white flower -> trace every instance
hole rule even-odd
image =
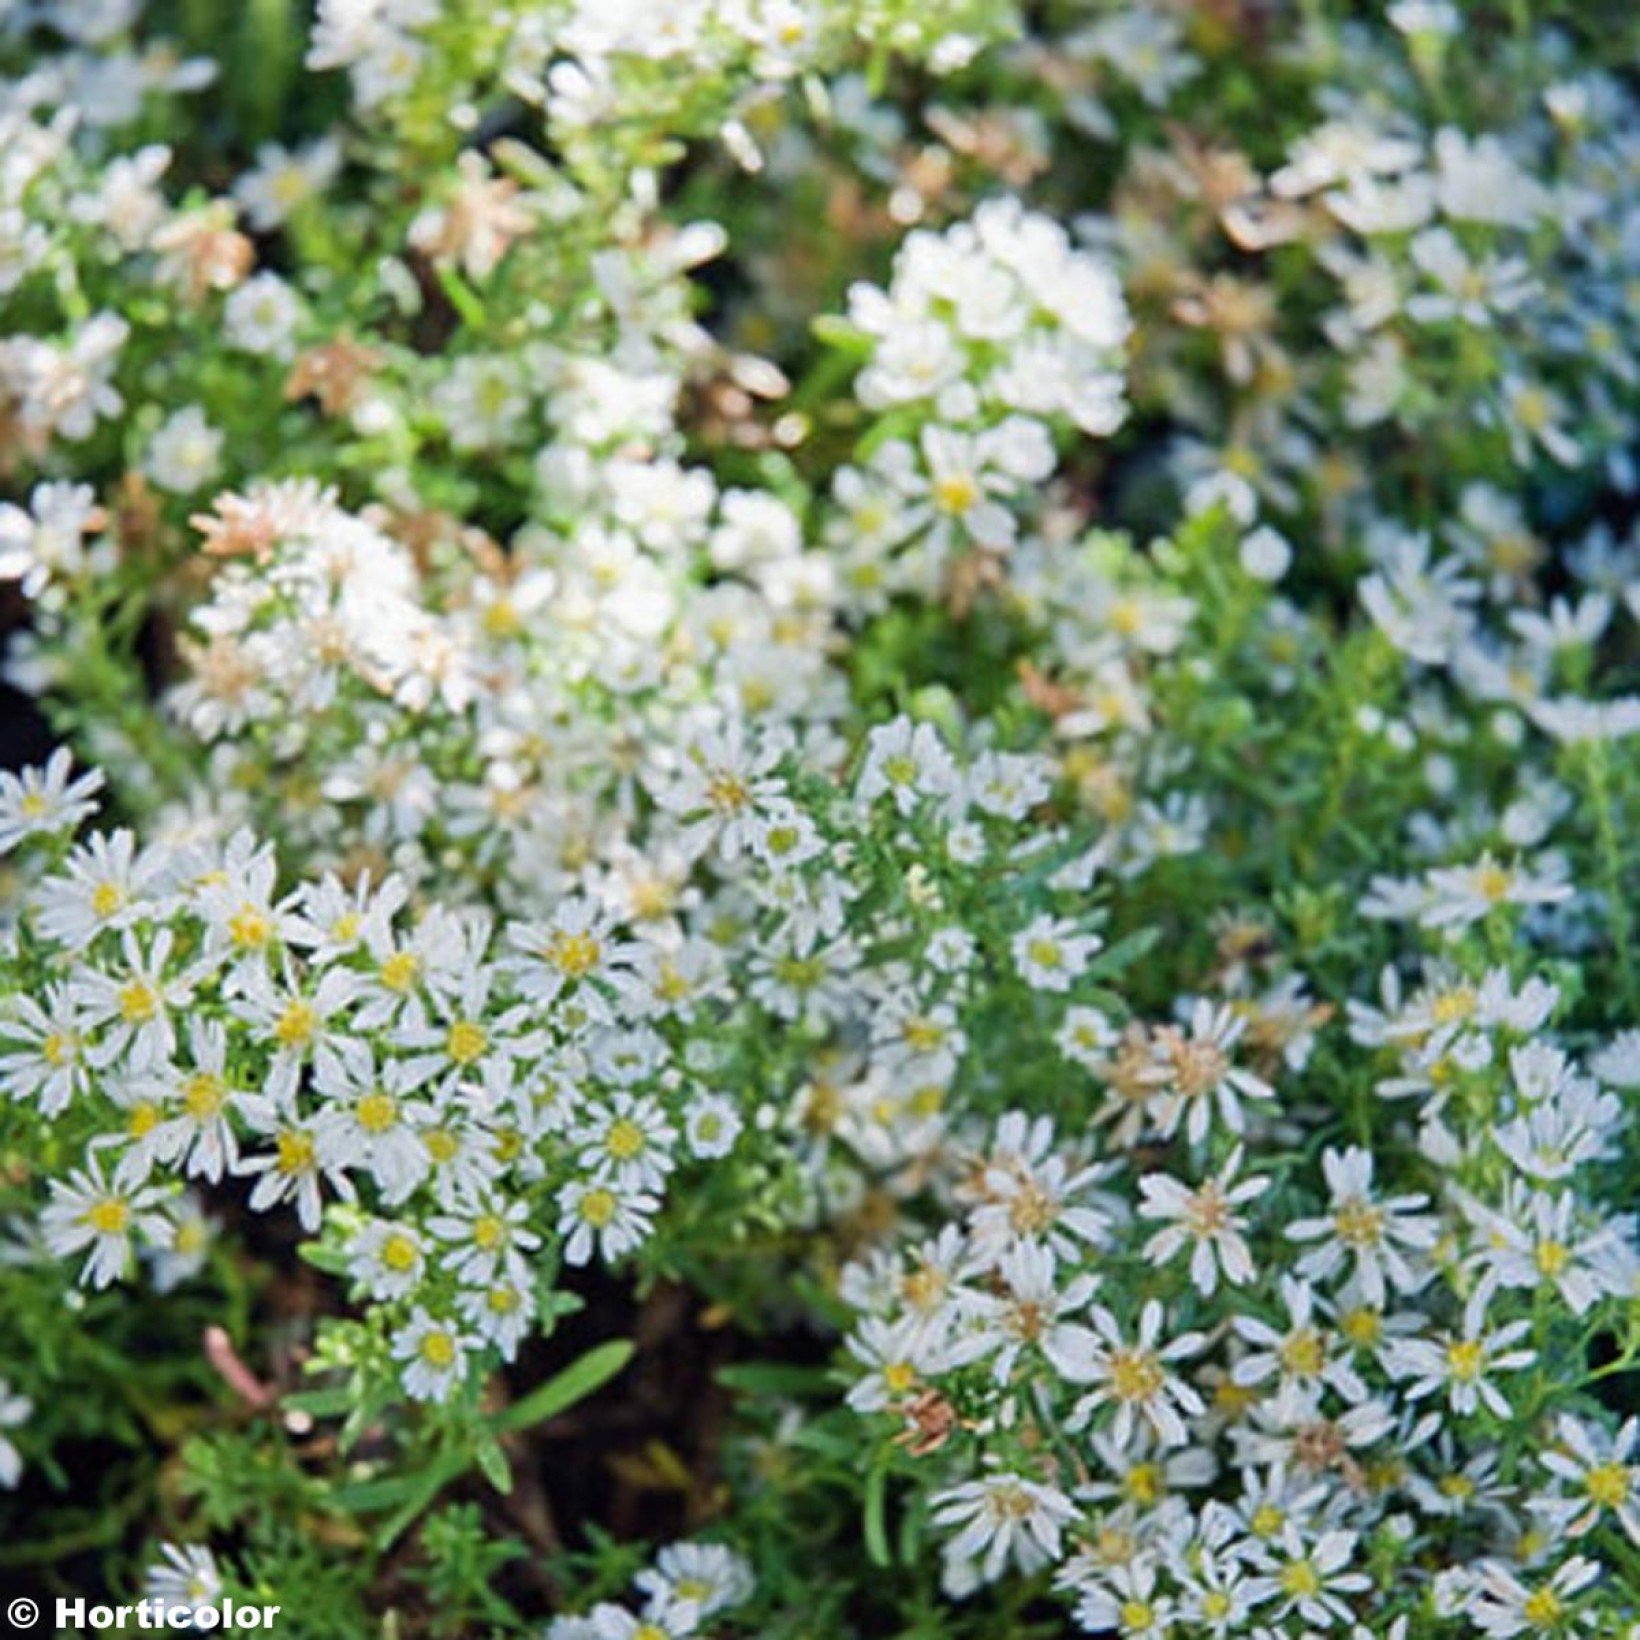
[[[1002,1291],[963,1293],[956,1298],[963,1359],[994,1357],[991,1370],[998,1386],[1008,1382],[1023,1351],[1038,1351],[1061,1377],[1071,1382],[1085,1382],[1090,1377],[1094,1334],[1068,1319],[1085,1308],[1098,1284],[1097,1278],[1085,1273],[1074,1275],[1061,1287],[1054,1252],[1044,1243],[1026,1240],[1011,1248],[995,1267]]]
[[[1481,1562],[1478,1597],[1466,1605],[1466,1614],[1475,1627],[1494,1640],[1508,1640],[1517,1635],[1557,1634],[1562,1636],[1591,1631],[1576,1610],[1577,1597],[1600,1577],[1601,1564],[1583,1556],[1573,1556],[1559,1564],[1547,1577],[1535,1572],[1523,1575],[1497,1559]]]
[[[988,1581],[997,1579],[1011,1560],[1026,1575],[1059,1558],[1063,1529],[1076,1519],[1075,1505],[1057,1488],[1014,1473],[995,1473],[938,1493],[932,1499],[935,1522],[942,1527],[959,1529],[947,1546],[947,1555],[958,1562],[982,1558],[982,1575]]]
[[[1491,1379],[1493,1374],[1517,1371],[1538,1359],[1535,1350],[1515,1347],[1532,1331],[1530,1322],[1521,1320],[1490,1328],[1485,1313],[1486,1291],[1481,1289],[1466,1306],[1461,1330],[1426,1338],[1393,1339],[1384,1347],[1385,1364],[1393,1375],[1410,1380],[1405,1394],[1413,1401],[1445,1390],[1450,1407],[1460,1415],[1472,1415],[1482,1404],[1499,1419],[1511,1418],[1511,1405]]]
[[[751,1568],[739,1554],[719,1544],[679,1542],[661,1548],[654,1566],[639,1573],[633,1584],[645,1596],[648,1612],[678,1617],[695,1624],[748,1600],[755,1590]]]
[[[238,1142],[232,1119],[238,1095],[229,1083],[227,1066],[228,1038],[222,1022],[195,1016],[188,1021],[189,1065],[170,1065],[147,1080],[149,1096],[158,1102],[174,1101],[176,1113],[161,1120],[148,1135],[154,1155],[162,1160],[215,1183],[238,1162]]]
[[[33,1404],[26,1396],[14,1393],[8,1380],[0,1377],[0,1488],[10,1489],[15,1487],[21,1474],[22,1462],[17,1449],[3,1431],[20,1428],[32,1414]]]
[[[1085,973],[1093,958],[1104,946],[1100,935],[1078,930],[1074,922],[1044,913],[1037,916],[1013,937],[1011,948],[1014,963],[1020,975],[1032,989],[1057,993],[1066,991]]]
[[[742,1121],[732,1102],[722,1095],[698,1095],[690,1103],[685,1114],[685,1134],[692,1154],[699,1159],[718,1159],[730,1153],[742,1128]]]
[[[559,1204],[559,1232],[567,1238],[563,1256],[570,1266],[589,1263],[595,1248],[605,1261],[616,1260],[642,1243],[651,1229],[653,1215],[660,1205],[656,1196],[622,1189],[611,1183],[577,1179],[564,1187]]]
[[[192,1611],[207,1606],[215,1606],[222,1597],[222,1581],[212,1553],[205,1545],[161,1544],[161,1558],[148,1567],[145,1579],[145,1594],[166,1607],[180,1607]]]
[[[95,831],[70,853],[62,871],[45,880],[36,893],[37,924],[42,934],[74,951],[83,951],[104,931],[122,929],[145,917],[155,916],[161,909],[153,893],[160,880],[159,862],[151,851],[138,853],[135,836],[123,827],[113,832]]]
[[[1587,1534],[1609,1516],[1614,1518],[1633,1542],[1640,1545],[1640,1420],[1630,1416],[1614,1434],[1569,1414],[1562,1414],[1555,1427],[1556,1441],[1541,1452],[1539,1460],[1560,1485],[1552,1495],[1531,1497],[1527,1506],[1544,1517],[1552,1529],[1575,1537]]]
[[[915,1395],[925,1377],[946,1371],[956,1362],[942,1326],[936,1327],[914,1315],[891,1322],[875,1316],[865,1316],[847,1342],[848,1351],[867,1372],[850,1387],[846,1400],[856,1411],[870,1413],[898,1407]]]
[[[1243,539],[1239,549],[1239,562],[1246,573],[1256,580],[1272,584],[1282,579],[1291,565],[1292,551],[1285,539],[1269,526],[1260,526]]]
[[[208,423],[201,407],[189,406],[172,414],[155,433],[150,443],[146,465],[149,475],[160,488],[179,494],[192,494],[210,483],[219,473],[224,434]]]
[[[1169,1370],[1174,1363],[1198,1355],[1208,1344],[1204,1334],[1188,1333],[1159,1345],[1166,1314],[1160,1302],[1153,1299],[1144,1305],[1135,1337],[1130,1341],[1114,1316],[1101,1305],[1089,1312],[1097,1336],[1085,1376],[1096,1387],[1078,1403],[1071,1421],[1072,1428],[1084,1426],[1099,1408],[1110,1403],[1116,1410],[1110,1436],[1120,1448],[1134,1441],[1143,1419],[1164,1446],[1180,1446],[1189,1438],[1183,1417],[1199,1415],[1205,1406],[1198,1394]]]
[[[403,1364],[402,1375],[406,1391],[418,1400],[444,1401],[464,1378],[471,1340],[455,1326],[432,1316],[423,1308],[417,1305],[405,1326],[396,1333],[392,1342],[392,1355]]]
[[[229,345],[245,353],[278,359],[287,358],[293,350],[296,328],[301,316],[301,306],[297,295],[287,283],[276,274],[263,272],[244,282],[226,297],[223,316],[225,336]]]
[[[44,1117],[54,1118],[92,1085],[93,1071],[86,1058],[82,1022],[71,991],[65,984],[43,987],[39,1001],[22,995],[9,997],[0,1016],[0,1089],[11,1099],[35,1102]]]
[[[1238,1136],[1246,1126],[1240,1103],[1243,1099],[1273,1100],[1275,1091],[1255,1073],[1233,1063],[1229,1052],[1245,1032],[1247,1019],[1227,1006],[1214,1007],[1207,999],[1199,999],[1192,1008],[1188,1031],[1166,1026],[1157,1034],[1158,1062],[1166,1073],[1160,1087],[1158,1125],[1164,1136],[1171,1136],[1182,1124],[1192,1145],[1205,1141],[1215,1111],[1225,1128]]]
[[[686,823],[679,842],[694,854],[715,844],[724,861],[731,864],[756,843],[758,819],[788,797],[783,779],[773,771],[788,748],[780,735],[764,735],[759,744],[748,744],[748,729],[739,719],[732,719],[724,729],[702,731],[687,742],[674,780],[655,791],[656,800]]]
[[[377,1302],[406,1297],[417,1289],[426,1270],[427,1252],[420,1232],[410,1222],[375,1219],[366,1223],[354,1236],[348,1248],[349,1275]]]
[[[675,1165],[672,1150],[678,1136],[663,1107],[653,1098],[622,1090],[614,1095],[607,1106],[590,1112],[570,1133],[570,1140],[579,1147],[578,1161],[594,1182],[607,1184],[623,1195],[658,1192]]]
[[[378,1067],[373,1051],[366,1042],[349,1039],[339,1044],[339,1052],[316,1065],[313,1075],[316,1090],[327,1101],[312,1123],[317,1165],[335,1171],[358,1169],[369,1173],[378,1185],[384,1205],[393,1206],[404,1201],[430,1172],[432,1164],[418,1127],[432,1112],[409,1093],[414,1085],[403,1061],[391,1060]]]
[[[1517,866],[1504,866],[1487,853],[1474,866],[1438,868],[1428,873],[1429,901],[1418,920],[1426,927],[1461,927],[1484,918],[1500,906],[1529,906],[1553,904],[1569,899],[1572,891],[1569,884],[1532,877]]]
[[[933,725],[902,716],[872,730],[868,739],[867,752],[856,783],[856,795],[867,804],[887,794],[901,815],[909,816],[920,801],[948,797],[957,788],[956,764]]]
[[[1316,1296],[1308,1283],[1284,1276],[1280,1287],[1290,1321],[1284,1332],[1255,1316],[1241,1315],[1234,1318],[1234,1330],[1253,1349],[1234,1364],[1232,1382],[1244,1386],[1259,1386],[1274,1375],[1278,1380],[1274,1411],[1281,1420],[1294,1421],[1314,1410],[1324,1387],[1331,1387],[1353,1404],[1363,1400],[1368,1391],[1349,1361],[1338,1335],[1316,1316]]]
[[[1296,1525],[1289,1523],[1281,1534],[1278,1551],[1273,1548],[1262,1557],[1261,1572],[1248,1589],[1255,1599],[1272,1601],[1280,1618],[1295,1614],[1316,1628],[1328,1628],[1351,1621],[1352,1603],[1346,1598],[1372,1586],[1366,1573],[1347,1571],[1357,1540],[1356,1533],[1343,1530],[1326,1530],[1309,1543]]]
[[[163,1216],[156,1210],[163,1193],[154,1189],[126,1188],[103,1179],[95,1163],[72,1172],[67,1180],[51,1180],[51,1198],[41,1216],[46,1245],[54,1255],[62,1257],[90,1250],[80,1280],[95,1288],[106,1287],[124,1273],[131,1254],[134,1232],[163,1245],[170,1230]]]
[[[341,145],[334,136],[326,136],[293,153],[277,143],[266,143],[257,150],[253,167],[237,177],[232,190],[252,230],[265,233],[283,224],[289,215],[325,189],[341,167]]]
[[[1139,1180],[1143,1198],[1138,1209],[1140,1218],[1166,1221],[1166,1227],[1149,1238],[1143,1250],[1146,1259],[1163,1266],[1187,1247],[1191,1248],[1190,1274],[1193,1284],[1205,1297],[1214,1294],[1220,1269],[1231,1283],[1241,1285],[1252,1279],[1255,1269],[1236,1209],[1261,1195],[1269,1186],[1268,1178],[1255,1176],[1236,1183],[1235,1178],[1243,1157],[1242,1147],[1235,1148],[1217,1177],[1209,1177],[1193,1188],[1166,1174],[1147,1174]]]
[[[1286,1228],[1292,1240],[1320,1243],[1300,1259],[1298,1273],[1307,1278],[1328,1279],[1350,1263],[1369,1303],[1382,1307],[1389,1283],[1404,1292],[1415,1290],[1423,1276],[1406,1257],[1432,1249],[1438,1236],[1438,1221],[1417,1212],[1429,1199],[1421,1193],[1407,1193],[1381,1199],[1373,1195],[1374,1157],[1356,1146],[1341,1151],[1328,1147],[1323,1153],[1323,1169],[1332,1200],[1326,1217],[1297,1220]]]
[[[102,525],[103,518],[90,485],[45,481],[33,487],[27,510],[11,502],[0,503],[0,581],[17,581],[24,598],[39,598],[54,582],[73,578],[87,567],[86,536]],[[39,800],[57,793],[57,783],[65,781],[71,760],[67,748],[59,748],[43,771],[29,768],[19,776],[0,770],[0,854],[15,846],[3,817],[12,815],[11,826],[23,815],[35,822],[28,830],[58,829],[56,803],[39,810]],[[101,776],[93,773],[80,778],[91,783],[74,794],[80,798],[101,786]],[[62,814],[63,830],[83,816]]]
[[[103,787],[103,775],[96,769],[74,776],[71,753],[60,747],[43,767],[31,767],[15,772],[0,769],[0,856],[13,851],[27,838],[67,832],[98,808],[92,796]]]
[[[248,1203],[253,1211],[262,1212],[287,1199],[294,1199],[302,1228],[310,1235],[319,1229],[322,1207],[320,1190],[321,1178],[347,1200],[354,1194],[344,1172],[322,1162],[314,1118],[299,1115],[281,1099],[262,1095],[247,1095],[239,1100],[239,1118],[253,1134],[273,1138],[273,1151],[243,1157],[234,1172],[257,1179]]]

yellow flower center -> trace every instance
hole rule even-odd
[[[1382,1314],[1367,1306],[1359,1306],[1344,1312],[1339,1318],[1339,1326],[1345,1337],[1358,1348],[1369,1348],[1378,1342],[1382,1334]]]
[[[267,943],[272,933],[272,925],[266,915],[258,908],[246,903],[229,920],[228,929],[233,944],[240,949],[258,949]]]
[[[1138,1349],[1118,1349],[1111,1354],[1110,1381],[1112,1390],[1118,1399],[1131,1402],[1149,1401],[1159,1394],[1165,1382],[1164,1370],[1152,1352]]]
[[[1290,1562],[1280,1573],[1279,1580],[1282,1590],[1295,1599],[1310,1599],[1321,1591],[1321,1580],[1313,1564],[1305,1558]]]
[[[1571,1260],[1570,1249],[1555,1240],[1545,1240],[1537,1245],[1535,1252],[1536,1267],[1544,1277],[1553,1279],[1564,1273]]]
[[[63,1068],[77,1061],[79,1043],[76,1035],[65,1032],[53,1032],[44,1039],[41,1050],[42,1055],[48,1064],[55,1068]]]
[[[274,1024],[273,1035],[282,1048],[289,1050],[303,1047],[312,1040],[318,1021],[316,1010],[306,1001],[298,999],[289,1002]]]
[[[158,1010],[158,999],[152,987],[140,980],[133,980],[118,991],[118,1007],[121,1018],[131,1024],[141,1024],[153,1020]]]
[[[646,1140],[642,1128],[630,1118],[619,1118],[611,1127],[606,1138],[605,1147],[609,1154],[619,1161],[629,1161],[639,1155],[645,1147]]]
[[[1521,1608],[1522,1616],[1534,1627],[1547,1630],[1557,1625],[1563,1616],[1565,1608],[1562,1602],[1551,1588],[1544,1587],[1535,1591],[1526,1599]]]
[[[584,1221],[595,1228],[601,1229],[609,1224],[614,1218],[618,1203],[612,1192],[602,1188],[595,1188],[585,1193],[579,1204],[579,1212]]]
[[[432,1367],[442,1370],[452,1366],[456,1358],[455,1344],[451,1335],[443,1331],[431,1331],[424,1336],[419,1345],[419,1351],[423,1360]]]
[[[882,1374],[884,1384],[891,1393],[898,1396],[907,1394],[917,1382],[917,1373],[911,1365],[903,1361],[894,1361],[884,1366]]]
[[[276,1143],[276,1167],[281,1174],[291,1176],[311,1171],[315,1164],[316,1156],[314,1142],[310,1135],[298,1130],[285,1130],[278,1135]]]
[[[487,1047],[487,1035],[484,1029],[476,1023],[465,1020],[457,1020],[449,1029],[446,1045],[446,1053],[451,1060],[460,1065],[472,1064],[482,1057]]]
[[[517,608],[510,600],[498,598],[486,608],[483,618],[483,626],[487,635],[493,638],[502,639],[513,637],[522,630],[523,622]]]
[[[358,1124],[367,1134],[380,1135],[393,1128],[398,1118],[398,1108],[396,1100],[384,1091],[375,1090],[359,1099],[355,1108],[355,1116]]]
[[[937,480],[933,487],[933,497],[935,504],[940,511],[951,516],[959,516],[970,510],[979,501],[981,494],[980,486],[971,475],[964,473],[954,473]]]
[[[591,934],[560,932],[552,938],[546,958],[568,978],[577,979],[584,977],[598,966],[602,954],[599,942]]]
[[[414,952],[400,951],[391,955],[380,965],[379,976],[382,985],[390,991],[401,994],[412,989],[419,975],[421,965],[419,957]]]
[[[409,1236],[396,1232],[387,1237],[383,1243],[380,1256],[382,1264],[392,1271],[402,1274],[413,1270],[417,1265],[419,1256],[416,1244]]]
[[[107,1197],[93,1204],[83,1215],[83,1221],[100,1235],[119,1235],[125,1233],[130,1221],[130,1207],[124,1200],[114,1197]]]
[[[200,1071],[189,1077],[183,1084],[183,1102],[187,1114],[197,1121],[205,1121],[219,1114],[225,1100],[226,1090],[223,1079],[211,1072]]]
[[[1339,1239],[1349,1246],[1358,1248],[1375,1247],[1382,1239],[1384,1217],[1382,1211],[1361,1197],[1353,1197],[1338,1205],[1333,1216],[1334,1226]]]
[[[120,886],[112,882],[104,881],[96,886],[90,897],[90,907],[97,918],[105,920],[116,914],[124,904],[125,896]]]
[[[1458,1340],[1449,1345],[1447,1351],[1448,1367],[1454,1379],[1461,1382],[1472,1382],[1480,1377],[1485,1361],[1485,1346],[1477,1340]]]
[[[1321,1333],[1313,1327],[1305,1327],[1294,1332],[1281,1344],[1280,1355],[1283,1365],[1289,1374],[1299,1377],[1313,1377],[1319,1375],[1325,1365],[1325,1346]]]
[[[1631,1488],[1632,1476],[1629,1467],[1614,1461],[1590,1468],[1584,1479],[1585,1490],[1592,1501],[1605,1508],[1616,1509],[1626,1502]]]
[[[1431,1015],[1436,1022],[1442,1024],[1454,1024],[1468,1017],[1473,1013],[1477,999],[1474,989],[1468,986],[1460,986],[1436,997],[1431,1006]]]

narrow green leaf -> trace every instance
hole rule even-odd
[[[885,1523],[886,1503],[887,1467],[879,1463],[868,1472],[864,1495],[864,1533],[868,1555],[875,1566],[886,1568],[892,1564],[892,1556],[888,1542]]]
[[[519,1432],[557,1415],[596,1391],[623,1369],[635,1351],[631,1341],[617,1340],[595,1347],[561,1372],[506,1409],[491,1422],[497,1434]]]
[[[478,1466],[493,1488],[504,1495],[509,1494],[512,1488],[512,1476],[509,1463],[498,1441],[493,1436],[480,1440],[476,1452]]]

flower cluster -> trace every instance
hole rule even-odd
[[[977,0],[261,0],[230,18],[192,4],[0,5],[0,676],[31,703],[0,781],[0,1454],[0,1532],[24,1567],[68,1544],[154,1542],[149,1591],[174,1602],[314,1590],[292,1639],[482,1633],[593,1640],[900,1634],[964,1640],[1064,1629],[1125,1640],[1633,1640],[1640,1632],[1640,923],[1640,347],[1640,143],[1632,24],[1592,8],[1153,0],[1028,8]],[[56,1495],[86,1453],[111,1454],[99,1523]]]

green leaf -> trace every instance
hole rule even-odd
[[[754,1394],[799,1397],[823,1394],[833,1388],[830,1370],[822,1367],[805,1367],[774,1363],[747,1363],[722,1367],[716,1374],[717,1383],[729,1389]]]
[[[353,1401],[352,1391],[346,1386],[334,1386],[329,1388],[285,1394],[280,1403],[285,1410],[302,1412],[314,1417],[338,1416],[348,1411]]]
[[[509,1463],[499,1443],[492,1435],[479,1441],[476,1452],[478,1466],[493,1488],[504,1495],[509,1494],[512,1488],[512,1476]]]
[[[472,329],[483,329],[486,317],[484,305],[480,296],[455,268],[445,266],[437,270],[439,285],[464,324]]]
[[[465,1460],[458,1457],[445,1460],[414,1479],[414,1489],[405,1505],[379,1530],[377,1540],[382,1549],[389,1547],[432,1502],[447,1484],[459,1476],[467,1466]]]
[[[863,1527],[868,1555],[875,1566],[886,1568],[892,1564],[892,1556],[887,1537],[885,1524],[886,1506],[887,1467],[879,1462],[868,1473],[865,1486]]]
[[[298,1249],[299,1256],[306,1262],[325,1273],[335,1276],[345,1276],[348,1270],[348,1256],[339,1248],[319,1242],[302,1243]]]
[[[506,1409],[491,1421],[496,1434],[517,1432],[555,1416],[593,1393],[622,1370],[634,1354],[634,1345],[628,1340],[615,1340],[595,1347],[561,1372]]]

